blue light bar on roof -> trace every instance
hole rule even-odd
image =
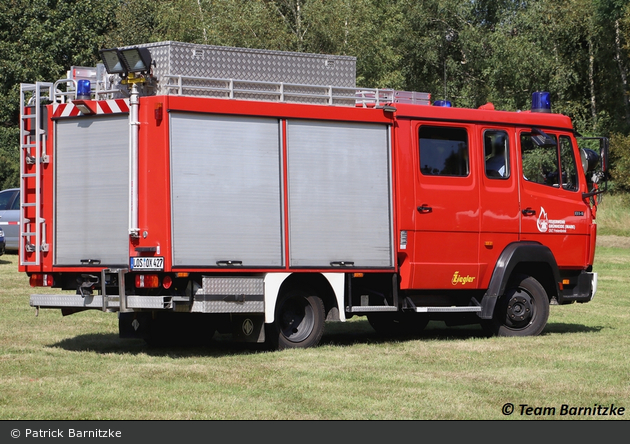
[[[433,103],[433,106],[450,107],[452,106],[451,102],[446,100],[438,100]]]

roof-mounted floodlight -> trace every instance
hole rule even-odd
[[[128,48],[128,49],[119,49],[119,55],[126,68],[127,72],[132,73],[148,73],[152,62],[151,56],[149,50],[146,48]]]
[[[147,48],[135,48],[130,48],[120,49],[116,48],[99,50],[99,52],[106,69],[109,74],[119,74],[123,77],[130,73],[149,73],[152,61],[150,53]]]
[[[120,74],[124,75],[128,72],[126,68],[122,61],[122,57],[119,55],[119,51],[116,47],[112,49],[104,49],[99,51],[100,56],[104,64],[106,69],[109,74]]]

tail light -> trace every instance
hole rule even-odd
[[[52,274],[32,273],[29,279],[29,283],[31,287],[52,287],[54,282],[53,276]]]
[[[158,288],[160,284],[159,276],[155,274],[149,274],[147,275],[141,274],[135,276],[135,284],[136,288]]]

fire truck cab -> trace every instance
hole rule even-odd
[[[597,197],[605,188],[608,141],[599,138],[599,151],[581,147],[569,117],[551,113],[548,93],[534,93],[532,110],[517,112],[497,111],[490,103],[476,110],[432,105],[429,94],[355,87],[355,58],[197,45],[170,41],[101,51],[104,64],[96,68],[73,67],[67,78],[54,83],[22,84],[20,270],[30,275],[31,285],[56,287],[76,294],[31,295],[30,305],[39,308],[59,308],[66,315],[89,309],[118,312],[121,337],[143,337],[153,344],[182,338],[206,341],[216,332],[232,332],[234,339],[266,343],[275,349],[315,346],[322,337],[325,321],[365,316],[380,333],[418,334],[432,318],[453,325],[480,322],[488,333],[511,336],[540,334],[548,321],[549,305],[591,301],[596,291],[597,274],[592,271],[595,250]]]

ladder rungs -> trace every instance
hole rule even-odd
[[[30,174],[22,174],[21,177],[24,178],[28,178],[37,177],[37,174],[33,173],[28,173]]]
[[[37,205],[37,203],[35,202],[26,202],[22,204],[23,209],[25,207],[33,207]]]

